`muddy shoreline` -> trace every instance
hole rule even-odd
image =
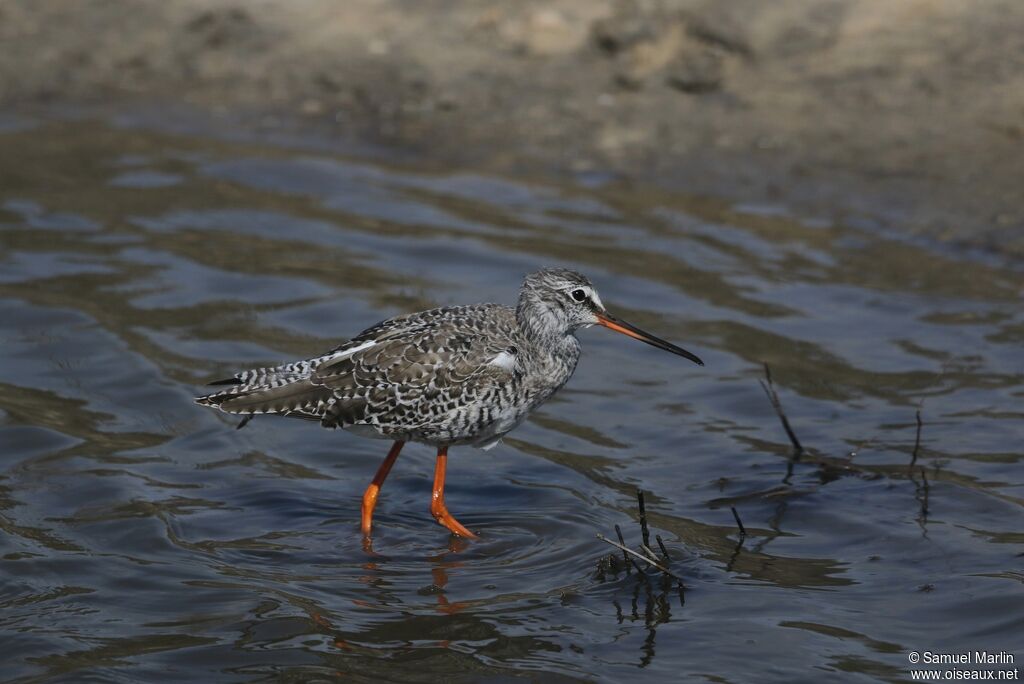
[[[518,175],[567,175],[649,184],[746,203],[796,207],[802,213],[840,221],[879,221],[888,230],[996,252],[1016,259],[1024,257],[1024,160],[1024,4],[993,0],[982,7],[967,0],[830,0],[630,2],[400,2],[393,0],[258,2],[179,0],[128,4],[110,1],[17,0],[0,6],[0,38],[6,50],[0,66],[0,105],[9,112],[56,106],[184,106],[259,126],[271,116],[278,126],[309,130],[343,141],[386,146],[428,163]]]

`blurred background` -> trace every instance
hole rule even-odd
[[[0,656],[0,680],[16,682],[597,681],[908,681],[910,652],[1014,651],[1024,630],[1022,423],[1024,416],[1024,182],[1024,5],[1016,0],[446,1],[3,0],[0,4]],[[700,355],[704,368],[597,329],[579,332],[585,354],[571,383],[494,450],[452,449],[445,495],[451,511],[482,539],[453,540],[428,515],[433,451],[408,445],[382,491],[371,546],[358,533],[360,497],[388,446],[300,421],[258,418],[239,432],[233,419],[193,405],[206,383],[243,368],[314,356],[389,315],[471,301],[513,302],[523,274],[551,264],[588,274],[611,311]],[[597,533],[640,542],[636,490],[646,491],[647,515],[687,590],[623,567]],[[795,450],[763,388],[767,366],[801,448]]]
[[[901,230],[1022,254],[1024,248],[1021,188],[1024,109],[1024,6],[1014,0],[674,0],[550,0],[545,2],[332,0],[170,0],[163,2],[8,0],[0,6],[0,99],[6,106],[46,103],[195,105],[200,111],[316,122],[328,134],[362,144],[379,142],[408,151],[419,159],[530,173],[598,173],[645,179],[686,191],[799,203],[822,211],[897,218]]]

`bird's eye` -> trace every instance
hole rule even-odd
[[[587,297],[586,292],[582,289],[576,289],[570,292],[571,298],[576,302],[581,302],[585,301]]]

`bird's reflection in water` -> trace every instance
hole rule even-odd
[[[435,612],[447,616],[453,616],[471,607],[471,602],[449,601],[446,589],[455,569],[463,567],[466,563],[457,556],[469,548],[471,542],[453,535],[448,541],[447,548],[439,553],[423,558],[429,565],[431,583],[416,592],[424,596],[434,595],[436,602]],[[371,539],[363,538],[362,548],[368,557],[361,566],[364,572],[357,579],[373,591],[366,594],[376,598],[351,599],[355,606],[374,610],[399,601],[393,593],[387,574],[388,564],[392,560],[382,553],[375,551]],[[334,646],[344,651],[372,653],[375,649],[355,644],[350,639],[351,635],[338,628],[316,607],[307,611],[316,631],[330,635]],[[446,649],[450,647],[450,639],[441,639],[432,643],[439,648]]]
[[[470,542],[463,538],[452,535],[448,541],[447,549],[436,555],[425,557],[430,564],[431,583],[419,591],[423,594],[433,594],[436,598],[438,612],[448,615],[459,613],[469,605],[465,602],[449,602],[445,591],[450,578],[451,571],[465,564],[455,556],[469,548]],[[371,537],[364,537],[362,544],[363,551],[370,557],[361,566],[367,572],[358,579],[368,585],[382,590],[386,588],[386,581],[380,573],[387,561],[386,557],[374,550]]]
[[[387,582],[381,574],[381,569],[382,563],[386,563],[387,558],[373,549],[372,540],[370,537],[364,537],[362,541],[362,549],[369,559],[360,566],[367,572],[358,578],[358,581],[383,592],[387,590]],[[365,602],[358,600],[353,601],[358,605],[369,605],[369,602]]]
[[[432,587],[437,600],[437,608],[438,612],[449,615],[457,614],[468,605],[464,602],[449,602],[445,590],[450,578],[449,571],[461,567],[465,564],[460,560],[449,558],[464,551],[469,547],[469,542],[463,538],[452,535],[449,540],[448,550],[428,559],[434,565],[431,569]]]

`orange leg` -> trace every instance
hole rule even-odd
[[[466,528],[453,517],[446,508],[444,500],[444,489],[447,458],[447,447],[439,447],[437,455],[431,505],[431,513],[438,522],[456,535],[475,540],[477,536]]]
[[[371,483],[364,492],[362,503],[362,509],[361,524],[364,537],[369,537],[372,526],[372,515],[379,495],[380,489],[393,466],[404,444],[404,441],[395,441],[387,456],[378,469]]]

